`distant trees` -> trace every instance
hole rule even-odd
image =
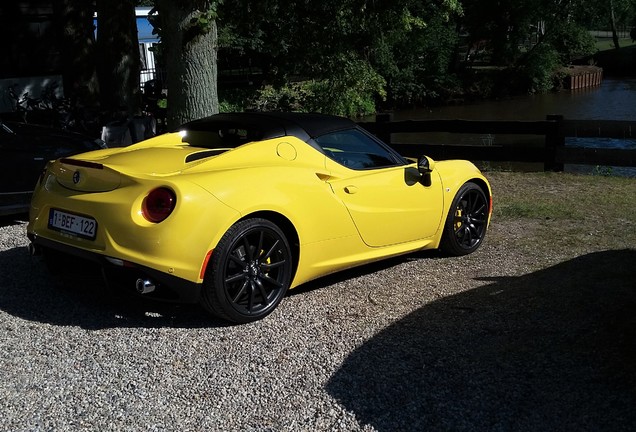
[[[262,105],[282,108],[299,107],[303,109],[327,111],[351,116],[374,111],[378,101],[388,99],[389,103],[418,103],[455,84],[448,76],[448,67],[452,63],[456,42],[454,18],[462,11],[457,0],[436,1],[430,0],[398,0],[390,1],[343,0],[339,2],[310,2],[302,0],[241,0],[220,4],[219,13],[220,40],[227,51],[256,60],[262,67],[267,85],[257,98]]]
[[[83,106],[99,104],[102,109],[113,111],[122,109],[130,113],[134,112],[138,106],[139,80],[139,56],[135,15],[135,0],[99,0],[95,1],[77,0],[53,0],[55,20],[62,58],[65,95]],[[97,12],[99,33],[96,41],[95,35],[94,16]]]
[[[57,39],[60,47],[64,89],[66,96],[75,100],[79,99],[84,104],[95,105],[99,98],[99,85],[96,66],[96,51],[93,20],[94,8],[91,3],[84,0],[55,0],[53,4],[54,18]]]
[[[96,7],[98,24],[97,33],[97,66],[100,88],[100,98],[102,110],[115,111],[120,110],[132,114],[136,112],[140,105],[139,94],[139,78],[140,62],[135,12],[135,0],[96,0]]]
[[[155,21],[167,67],[168,113],[170,126],[219,112],[217,55],[227,69],[247,69],[263,78],[256,85],[233,93],[234,98],[223,95],[225,109],[253,108],[322,111],[352,116],[373,112],[380,106],[408,106],[446,100],[465,93],[473,78],[470,69],[462,67],[473,47],[488,53],[489,62],[513,78],[493,80],[492,86],[515,86],[515,90],[542,91],[552,87],[554,72],[574,59],[593,52],[593,40],[587,30],[595,26],[625,23],[636,17],[636,0],[615,0],[605,3],[594,0],[396,0],[389,1],[351,0],[313,2],[303,0],[143,0],[135,3],[156,7]],[[89,97],[95,97],[99,89],[104,106],[126,105],[130,110],[136,100],[138,65],[132,0],[54,0],[63,23],[68,79],[75,93],[83,87]],[[93,9],[97,11],[101,21],[97,44],[91,41],[92,31],[87,24]],[[96,79],[95,64],[100,72]]]
[[[481,39],[487,41],[491,50],[493,64],[513,69],[517,80],[516,84],[526,88],[530,91],[545,91],[554,85],[552,80],[555,70],[576,58],[592,53],[594,49],[594,41],[582,24],[589,9],[587,4],[592,0],[499,0],[475,0],[467,4],[462,25],[472,41]]]

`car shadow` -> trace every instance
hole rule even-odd
[[[5,215],[0,215],[0,227],[4,227],[9,226],[21,224],[28,221],[28,213],[19,213],[21,214]]]
[[[17,247],[0,252],[0,267],[5,269],[0,275],[0,310],[27,320],[59,325],[77,325],[87,329],[98,329],[118,327],[165,327],[198,328],[226,327],[236,325],[225,321],[216,319],[206,313],[197,305],[179,304],[155,301],[150,298],[124,293],[119,289],[114,292],[105,284],[99,268],[85,261],[73,267],[72,274],[67,273],[52,275],[41,258],[30,256],[26,247]],[[287,295],[295,295],[334,284],[341,281],[389,268],[420,255],[394,258],[340,272],[309,282],[289,291]],[[7,218],[7,225],[22,223],[18,220]]]
[[[41,258],[30,256],[26,247],[17,247],[0,252],[0,266],[4,269],[0,274],[0,309],[10,314],[27,320],[59,325],[77,325],[87,329],[98,329],[118,327],[177,327],[181,328],[226,327],[229,323],[211,318],[199,306],[157,302],[152,300],[109,290],[104,282],[99,269],[85,263],[75,269],[72,274],[51,275]]]
[[[326,390],[362,423],[370,425],[379,431],[413,430],[478,431],[509,430],[602,431],[634,430],[636,426],[636,282],[634,276],[636,250],[615,250],[588,254],[524,276],[486,279],[487,285],[428,304],[383,330],[350,354],[326,385]]]

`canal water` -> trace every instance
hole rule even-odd
[[[567,119],[587,120],[636,120],[636,78],[630,79],[619,79],[605,78],[601,86],[591,88],[523,96],[513,98],[498,100],[481,101],[467,104],[401,111],[394,114],[394,120],[419,119],[455,119],[478,120],[545,120],[546,116],[552,114],[561,114]]]
[[[453,119],[478,120],[519,120],[524,121],[545,120],[547,115],[554,114],[563,115],[565,119],[586,120],[636,120],[636,78],[619,79],[605,78],[601,86],[585,89],[522,96],[506,99],[482,101],[458,105],[443,106],[423,109],[403,110],[393,113],[392,120]],[[469,144],[473,145],[506,144],[542,145],[544,138],[536,136],[455,134],[440,133],[428,134],[395,134],[394,141],[401,143]],[[567,146],[589,147],[636,148],[636,139],[626,140],[591,138],[568,138],[566,142]],[[618,175],[636,176],[636,168],[601,167],[602,171]],[[583,172],[598,171],[599,167],[568,166],[565,171]]]

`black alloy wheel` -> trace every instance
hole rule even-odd
[[[443,251],[451,255],[459,256],[468,254],[474,252],[481,244],[485,236],[487,227],[489,211],[489,203],[485,193],[476,183],[468,182],[461,187],[453,201],[444,228],[444,232],[440,246]]]
[[[205,277],[202,303],[207,310],[220,318],[239,323],[245,323],[261,319],[270,313],[280,303],[291,283],[292,261],[289,244],[283,232],[272,222],[258,217],[241,221],[232,226],[222,238],[214,251],[211,265]]]

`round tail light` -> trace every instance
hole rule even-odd
[[[142,204],[142,214],[147,220],[154,223],[158,223],[166,219],[171,214],[175,207],[176,203],[176,197],[173,191],[165,187],[161,187],[153,190],[147,195]]]

